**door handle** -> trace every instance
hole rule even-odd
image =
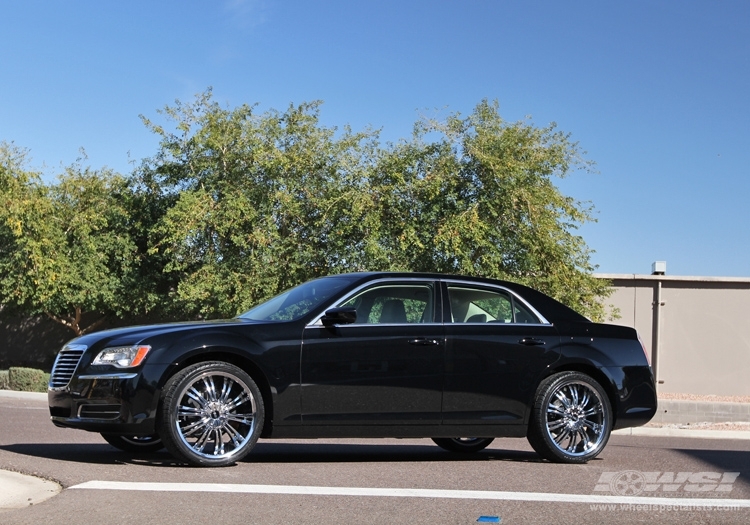
[[[545,340],[534,338],[529,337],[525,337],[520,340],[519,341],[519,345],[520,344],[528,346],[541,346],[546,344]]]
[[[411,339],[407,342],[412,345],[423,346],[433,346],[441,344],[435,339],[417,338],[415,339]]]

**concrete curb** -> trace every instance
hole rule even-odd
[[[56,483],[37,477],[0,469],[0,512],[23,508],[40,503],[62,492],[62,487]],[[28,400],[46,402],[47,398],[47,393],[0,390],[0,398]]]
[[[750,422],[750,403],[724,402],[685,400],[675,400],[659,399],[657,411],[651,422],[663,424],[692,424],[706,422],[714,423],[733,422]]]
[[[56,483],[51,481],[10,471],[0,470],[0,513],[4,510],[21,509],[44,501],[58,494],[62,491],[62,487]]]
[[[715,439],[721,439],[750,440],[750,431],[736,430],[713,430],[687,429],[664,427],[636,427],[612,431],[612,435],[629,436],[656,437],[692,438]]]

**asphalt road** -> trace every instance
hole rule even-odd
[[[96,434],[56,428],[49,421],[44,398],[20,399],[0,397],[0,468],[54,480],[65,488],[60,494],[30,507],[0,512],[0,523],[9,524],[215,523],[272,524],[320,523],[345,524],[465,524],[496,520],[502,523],[750,523],[750,441],[660,437],[614,436],[600,457],[586,465],[557,465],[540,460],[523,439],[498,439],[482,454],[463,455],[444,452],[427,440],[307,440],[261,441],[248,459],[233,467],[197,470],[177,464],[166,452],[136,456],[115,450]],[[733,501],[743,506],[731,508]]]

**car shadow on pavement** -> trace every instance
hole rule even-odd
[[[746,450],[717,450],[695,449],[681,449],[677,452],[688,456],[692,459],[701,461],[707,465],[711,465],[711,469],[723,472],[740,472],[745,481],[750,477],[750,451]]]
[[[535,452],[507,449],[489,448],[476,453],[459,453],[444,451],[435,445],[395,444],[309,443],[281,443],[269,441],[259,443],[253,451],[243,461],[259,463],[327,463],[388,462],[424,462],[469,461],[483,462],[488,461],[541,462],[543,461]]]
[[[544,462],[538,455],[530,451],[497,449],[489,448],[477,453],[456,453],[444,451],[433,445],[354,444],[348,443],[335,444],[327,443],[288,443],[260,442],[243,461],[251,463],[327,463],[390,462],[397,463],[420,462],[448,462],[452,461],[473,462],[501,461],[518,462]],[[28,456],[70,462],[107,465],[128,463],[151,466],[177,467],[185,465],[164,450],[150,453],[133,453],[120,451],[106,444],[76,444],[24,443],[0,446],[0,450]]]
[[[128,463],[133,463],[135,459],[140,463],[144,462],[155,465],[178,467],[181,463],[164,451],[153,453],[132,453],[120,451],[106,444],[76,444],[25,443],[21,444],[0,445],[0,450],[28,456],[69,462],[106,465]]]

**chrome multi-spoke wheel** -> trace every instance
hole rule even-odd
[[[574,463],[584,463],[598,455],[607,443],[612,427],[612,411],[608,397],[600,385],[589,376],[576,372],[563,372],[546,379],[538,389],[529,429],[528,439],[533,448],[542,456],[552,461]]]
[[[160,451],[164,447],[163,443],[158,435],[135,436],[129,435],[123,435],[107,433],[101,433],[102,437],[111,445],[121,450],[131,452],[140,452],[144,453]]]
[[[466,453],[477,452],[483,450],[493,442],[494,438],[461,437],[463,438],[432,438],[433,442],[445,450],[456,452],[462,452]]]
[[[167,449],[179,458],[197,466],[222,466],[232,464],[245,456],[255,445],[262,429],[264,412],[262,398],[258,387],[249,375],[234,365],[221,362],[207,362],[191,366],[171,378],[165,387],[159,423],[160,431]]]

